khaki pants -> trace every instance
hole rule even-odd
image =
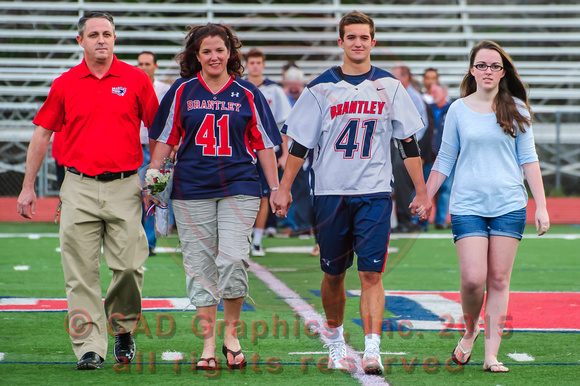
[[[248,296],[248,277],[246,271],[249,265],[249,252],[251,231],[259,208],[260,198],[246,195],[196,200],[172,200],[173,207],[182,248],[184,267],[186,274],[186,290],[191,302],[198,307],[217,305],[221,299],[235,299]]]
[[[105,359],[108,345],[107,320],[111,318],[111,325],[114,332],[131,331],[141,311],[141,292],[143,280],[143,270],[142,265],[148,257],[148,246],[146,236],[141,223],[141,204],[142,200],[138,175],[108,182],[101,182],[67,172],[60,193],[62,203],[60,231],[61,250],[69,313],[68,326],[74,352],[79,359],[86,352],[93,351]],[[113,274],[103,305],[100,276],[101,254],[101,245],[104,251],[104,260]]]

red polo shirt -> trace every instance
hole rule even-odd
[[[59,77],[54,81],[46,101],[34,119],[34,124],[63,134],[60,163],[65,166],[74,168],[89,175],[97,175],[106,172],[114,172],[136,170],[141,166],[143,158],[139,134],[141,121],[149,128],[153,121],[158,107],[158,101],[152,84],[145,72],[113,57],[113,62],[107,74],[100,79],[96,78],[89,70],[84,61]]]

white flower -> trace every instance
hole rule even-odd
[[[171,177],[172,169],[168,169],[164,175],[160,170],[154,169],[148,169],[146,173],[145,180],[147,187],[151,192],[151,194],[155,194],[159,193],[163,191],[167,185]]]

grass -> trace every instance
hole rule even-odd
[[[347,373],[324,370],[323,354],[292,354],[324,351],[321,340],[306,334],[304,325],[291,308],[261,281],[250,273],[250,297],[247,301],[255,310],[241,313],[246,330],[240,330],[242,346],[250,364],[243,372],[221,370],[217,372],[191,371],[191,361],[202,350],[202,339],[191,330],[197,313],[190,311],[146,312],[135,336],[142,364],[134,363],[129,367],[114,365],[111,358],[113,338],[109,340],[109,352],[104,371],[82,372],[74,370],[75,359],[65,327],[65,312],[0,312],[0,352],[5,354],[0,364],[0,383],[63,384],[186,384],[201,382],[218,382],[230,385],[260,384],[355,385],[359,382]],[[390,362],[384,378],[394,385],[500,384],[519,385],[542,384],[576,384],[580,356],[577,349],[578,333],[540,332],[517,332],[502,341],[499,358],[511,367],[510,374],[495,375],[481,372],[484,345],[478,342],[473,351],[472,363],[460,369],[445,365],[459,337],[458,331],[447,336],[439,331],[411,331],[408,336],[394,332],[383,336],[380,350],[395,353],[382,356]],[[4,237],[0,262],[0,297],[65,297],[64,283],[57,237]],[[392,238],[389,246],[399,251],[390,253],[383,279],[386,290],[456,291],[459,287],[459,274],[455,249],[450,239]],[[577,255],[580,239],[528,238],[521,241],[512,277],[512,291],[579,291]],[[266,257],[255,259],[323,315],[321,299],[316,295],[322,276],[317,259],[303,253],[268,253]],[[159,253],[147,261],[143,297],[185,297],[185,277],[179,252]],[[347,297],[345,326],[349,342],[357,350],[364,349],[364,338],[361,328],[352,321],[360,317],[358,297]],[[59,229],[53,224],[16,224],[0,223],[0,234],[57,234]],[[313,240],[291,239],[264,239],[264,247],[313,245]],[[177,364],[161,360],[163,351],[184,352],[185,360]],[[346,289],[360,289],[357,272],[351,269],[346,276]],[[579,234],[580,227],[554,226],[550,234]],[[524,352],[534,357],[533,362],[516,362],[505,355]],[[101,269],[103,295],[110,280],[109,270],[103,262]],[[158,246],[177,247],[178,238],[159,239]],[[29,271],[14,271],[16,265],[29,265]],[[284,323],[275,320],[286,321],[288,334],[283,336]],[[427,234],[447,233],[450,231],[431,231]],[[168,321],[171,317],[175,323],[172,330]],[[384,317],[394,317],[387,309]],[[528,228],[525,233],[533,234],[534,229]],[[218,337],[218,345],[224,340]]]

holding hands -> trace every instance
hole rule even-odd
[[[281,187],[280,188],[271,192],[270,199],[270,204],[273,213],[277,216],[281,218],[287,218],[287,213],[291,206],[292,202],[292,195],[289,189]]]
[[[429,217],[432,209],[432,205],[431,200],[428,199],[427,194],[417,194],[409,206],[411,211],[411,215],[413,216],[417,215],[421,221],[427,220]]]

